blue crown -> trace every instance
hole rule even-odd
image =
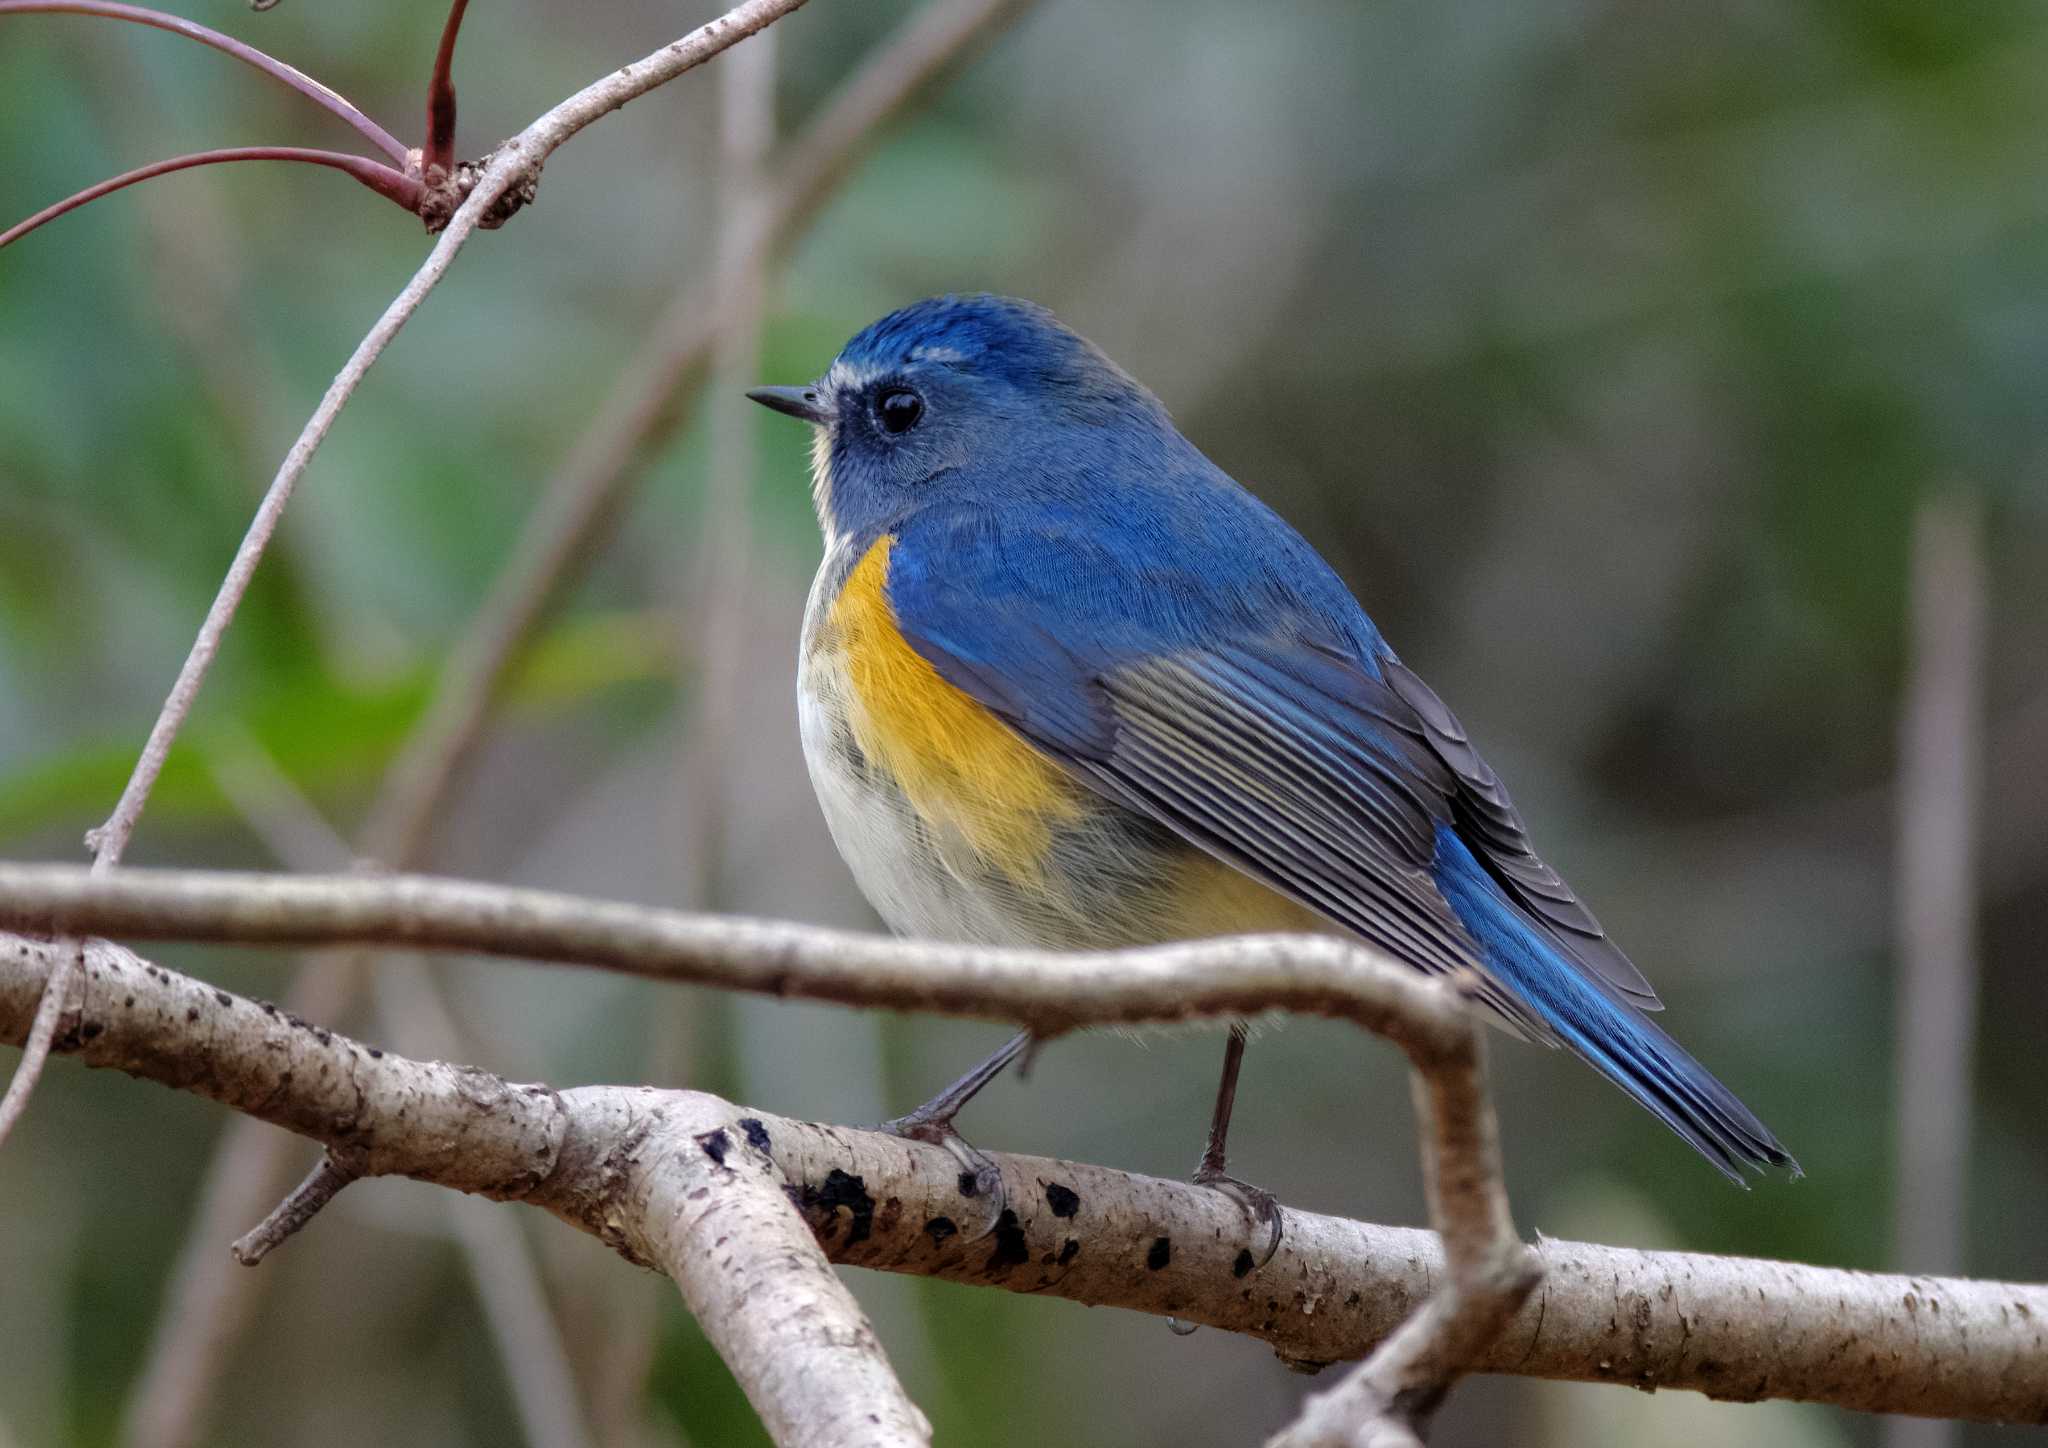
[[[841,352],[841,361],[857,371],[871,373],[920,364],[953,365],[975,376],[1032,391],[1051,385],[1079,397],[1092,396],[1156,409],[1152,395],[1088,341],[1058,321],[1050,311],[1034,302],[988,294],[936,296],[915,302],[875,322],[852,339]]]

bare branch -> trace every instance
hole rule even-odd
[[[360,1154],[332,1148],[324,1154],[313,1170],[263,1221],[235,1241],[231,1249],[234,1258],[244,1266],[255,1267],[276,1247],[307,1225],[341,1190],[362,1176]]]
[[[545,160],[569,136],[640,95],[679,76],[801,6],[805,0],[746,0],[725,14],[644,58],[593,83],[548,111],[495,152],[442,232],[425,262],[360,343],[293,444],[257,510],[109,819],[87,836],[97,871],[118,864],[150,793],[298,479],[368,369],[448,269],[469,235],[509,199],[529,194]],[[46,1052],[33,1039],[0,1106],[0,1142],[34,1085]],[[61,993],[69,986],[68,967],[52,976],[51,987]],[[79,5],[102,0],[65,0]]]
[[[1506,1197],[1495,1119],[1485,1087],[1483,1042],[1477,1020],[1468,1027],[1464,1048],[1442,1055],[1433,1070],[1412,1072],[1412,1086],[1422,1122],[1425,1177],[1432,1219],[1443,1247],[1448,1277],[1441,1290],[1338,1385],[1311,1398],[1295,1423],[1271,1440],[1268,1448],[1419,1448],[1429,1420],[1457,1378],[1474,1367],[1542,1279],[1543,1263],[1516,1236]]]
[[[0,1143],[4,1141],[22,1115],[48,1057],[62,1011],[77,971],[81,968],[79,958],[83,948],[79,946],[65,957],[54,961],[49,976],[49,988],[34,1013],[30,1028],[23,1043],[23,1053],[4,1095],[0,1095]]]
[[[342,119],[402,169],[408,161],[407,148],[338,93],[286,63],[229,36],[179,16],[111,0],[0,0],[0,14],[66,13],[116,19],[161,29],[215,48],[265,73]]]
[[[383,1054],[94,941],[58,1049],[197,1093],[330,1145],[364,1149],[367,1174],[400,1174],[483,1195],[538,1204],[643,1262],[653,1244],[623,1235],[617,1220],[619,1168],[664,1148],[654,1113],[673,1102],[704,1154],[750,1146],[774,1158],[834,1261],[1178,1317],[1261,1339],[1295,1362],[1355,1358],[1384,1340],[1443,1284],[1446,1266],[1434,1234],[1288,1210],[1283,1244],[1265,1267],[1251,1264],[1237,1205],[1202,1187],[1039,1157],[997,1156],[1015,1215],[990,1238],[964,1242],[955,1167],[940,1149],[875,1133],[794,1121],[696,1095],[631,1088],[517,1086],[484,1072]],[[1473,1370],[1693,1390],[1728,1399],[1797,1398],[1868,1410],[2048,1424],[2048,1287],[1854,1272],[1705,1254],[1647,1252],[1546,1239],[1543,1286],[1474,1364]],[[0,1042],[23,1037],[59,945],[0,934]],[[1208,971],[1171,975],[1137,952],[1122,958],[1121,975],[1156,993],[1209,988]],[[1419,979],[1412,983],[1464,1029],[1463,1013]],[[1111,1008],[1116,994],[1084,992],[1090,1010]],[[1204,946],[1219,958],[1245,941]]]
[[[1394,1041],[1421,1067],[1467,1048],[1468,1012],[1443,986],[1370,947],[1333,937],[1268,935],[1187,942],[1122,952],[1058,952],[905,941],[808,926],[683,913],[543,891],[422,876],[290,875],[137,869],[107,875],[72,866],[0,864],[0,928],[279,945],[354,945],[466,951],[594,966],[647,977],[860,1006],[883,1006],[1010,1021],[1047,1038],[1084,1026],[1173,1022],[1283,1010],[1347,1019]]]
[[[707,284],[680,293],[620,375],[620,382],[544,489],[543,497],[475,619],[442,670],[426,712],[409,737],[371,811],[362,839],[365,854],[401,868],[417,864],[439,805],[468,760],[503,682],[561,584],[592,551],[623,503],[637,464],[672,434],[684,416],[679,404],[704,378],[713,340],[725,324],[731,278],[722,272]],[[927,7],[826,104],[823,112],[791,146],[771,188],[761,236],[753,250],[771,259],[785,252],[881,130],[1033,2],[1029,0],[952,0]]]
[[[549,110],[495,152],[422,266],[357,347],[294,444],[257,513],[112,817],[95,834],[96,865],[117,863],[150,790],[293,487],[364,374],[444,274],[470,234],[509,193],[532,186],[546,157],[571,135],[634,98],[678,76],[799,7],[805,0],[747,0],[724,16],[596,82]]]
[[[184,155],[140,167],[82,190],[36,213],[0,233],[1,249],[50,221],[103,196],[145,180],[189,168],[242,161],[275,160],[306,163],[340,170],[408,211],[417,212],[424,190],[418,181],[403,172],[367,158],[340,153],[305,148],[268,146],[220,149]]]

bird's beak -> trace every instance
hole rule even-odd
[[[803,386],[771,386],[748,390],[746,397],[773,410],[818,425],[827,423],[829,416],[819,389],[815,384]]]

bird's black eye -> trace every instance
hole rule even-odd
[[[890,434],[901,434],[913,427],[921,419],[925,404],[916,392],[900,387],[890,389],[882,393],[876,404],[877,415],[883,429]]]

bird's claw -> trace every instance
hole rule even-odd
[[[920,1111],[882,1123],[880,1130],[889,1134],[942,1147],[960,1167],[955,1188],[961,1197],[983,1203],[986,1215],[980,1229],[963,1239],[968,1242],[977,1241],[994,1232],[1007,1206],[1006,1191],[999,1167],[991,1156],[970,1144],[948,1120]]]
[[[1244,1213],[1255,1235],[1264,1229],[1264,1249],[1258,1252],[1252,1264],[1254,1269],[1264,1267],[1277,1252],[1283,1236],[1283,1220],[1280,1205],[1271,1192],[1228,1175],[1220,1169],[1205,1166],[1197,1169],[1192,1178],[1195,1184],[1213,1189],[1231,1198]]]

